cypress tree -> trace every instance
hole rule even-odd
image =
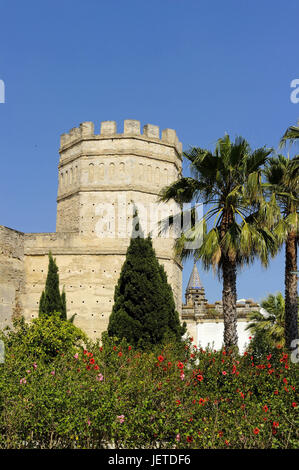
[[[62,319],[67,320],[66,305],[66,296],[64,286],[62,291],[61,298],[62,306],[61,313],[61,317]]]
[[[179,341],[186,330],[185,326],[180,325],[179,316],[176,310],[172,290],[167,281],[167,276],[164,269],[157,260],[150,238],[139,237],[131,239],[117,285],[115,289],[113,309],[109,320],[108,331],[109,336],[115,336],[120,339],[125,338],[132,344],[143,348],[153,344],[158,344],[168,337]]]
[[[45,289],[42,293],[40,300],[39,307],[39,316],[46,315],[48,316],[55,312],[59,312],[62,319],[66,319],[66,298],[64,289],[61,296],[59,289],[59,281],[58,268],[55,259],[54,260],[50,251],[49,255],[49,259],[48,272],[46,282]]]

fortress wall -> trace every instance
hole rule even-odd
[[[60,286],[61,290],[65,287],[67,303],[67,310],[68,318],[77,313],[74,324],[81,328],[92,338],[99,338],[102,331],[106,330],[113,303],[114,287],[118,279],[121,265],[125,257],[110,255],[68,255],[56,254],[53,249],[53,255],[56,259],[57,264],[59,268]],[[26,297],[24,300],[24,310],[25,318],[29,320],[37,316],[40,297],[45,284],[48,266],[48,257],[45,255],[30,256],[25,256],[25,270],[27,279],[26,288]]]
[[[173,237],[157,238],[158,222],[171,212],[177,212],[179,207],[172,203],[158,205],[157,196],[162,188],[178,178],[181,171],[181,161],[182,145],[173,129],[163,129],[161,134],[158,126],[147,124],[140,131],[140,122],[135,120],[124,120],[123,133],[118,131],[115,121],[104,121],[96,132],[93,123],[85,122],[61,136],[56,233],[24,234],[3,228],[0,234],[0,248],[5,247],[0,256],[3,260],[0,277],[3,311],[10,318],[18,305],[23,303],[25,318],[29,320],[38,315],[39,300],[46,281],[49,250],[56,259],[59,270],[61,290],[65,285],[68,315],[77,314],[75,324],[81,327],[92,337],[99,337],[107,326],[113,303],[114,291],[131,237],[134,203],[137,207],[143,233],[147,234],[153,229],[153,243],[158,259],[164,266],[173,291],[178,311],[181,312],[182,267],[174,260]],[[114,212],[105,219],[105,212],[110,206]]]
[[[25,234],[25,254],[24,259],[26,278],[26,294],[23,298],[25,319],[29,320],[37,316],[40,297],[45,285],[48,266],[48,252],[51,251],[59,268],[60,286],[61,290],[65,285],[68,318],[76,313],[75,324],[81,328],[92,338],[100,338],[101,334],[107,327],[114,300],[114,289],[119,277],[121,268],[124,261],[129,239],[123,239],[115,248],[115,240],[103,239],[72,233],[52,233],[47,234]],[[181,292],[181,267],[168,258],[169,240],[165,239],[164,252],[159,245],[159,262],[164,265],[170,283],[175,292]],[[180,293],[175,298],[179,312],[180,310]]]
[[[208,345],[218,350],[223,346],[224,325],[223,321],[214,322],[212,321],[207,321],[203,322],[197,323],[197,334],[193,337],[197,339],[196,344],[205,349]],[[250,331],[245,329],[249,323],[245,320],[239,320],[237,324],[238,346],[241,353],[245,350],[245,346],[249,344]]]
[[[22,309],[21,297],[23,293],[25,282],[23,265],[24,249],[24,234],[0,225],[0,329],[12,324],[12,319],[14,315],[21,313]]]

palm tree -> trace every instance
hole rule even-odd
[[[262,308],[260,311],[252,312],[249,316],[250,322],[246,328],[246,330],[250,330],[252,334],[258,336],[260,339],[260,334],[264,335],[269,344],[274,347],[278,345],[284,346],[285,344],[284,332],[285,328],[285,302],[282,294],[280,292],[275,295],[271,294],[260,303]]]
[[[194,201],[203,203],[208,205],[208,209],[201,220],[195,221],[192,229],[182,234],[176,243],[177,252],[183,257],[194,255],[195,259],[201,259],[205,269],[214,268],[223,280],[223,289],[222,293],[224,324],[224,344],[227,349],[233,346],[237,346],[236,293],[236,286],[237,268],[252,261],[257,254],[263,263],[267,265],[269,252],[274,255],[276,251],[276,241],[268,227],[275,222],[273,201],[266,203],[263,198],[261,186],[261,169],[272,149],[262,148],[251,151],[248,142],[242,137],[237,137],[234,143],[226,135],[217,141],[215,152],[199,148],[192,148],[183,154],[190,162],[192,177],[183,177],[161,191],[160,201],[167,201],[171,199],[180,204]],[[203,239],[199,248],[191,250],[184,248],[185,241],[201,236],[200,227],[203,227]],[[214,225],[208,232],[207,223],[214,216]],[[174,221],[170,219],[170,224]]]
[[[262,311],[252,312],[249,317],[250,322],[246,329],[249,330],[260,338],[260,334],[264,335],[270,345],[275,346],[279,345],[284,346],[285,344],[285,300],[282,294],[280,292],[275,295],[271,294],[261,302]],[[297,317],[299,313],[298,307],[299,305],[299,297],[297,300]]]
[[[275,230],[279,243],[285,242],[285,343],[287,348],[291,349],[292,341],[298,338],[298,327],[297,304],[298,291],[297,282],[297,247],[299,239],[299,217],[298,219],[299,197],[298,156],[292,160],[281,155],[279,155],[270,159],[266,167],[265,172],[268,187],[276,197],[281,209],[282,217]]]
[[[299,121],[297,125],[297,126],[289,126],[285,133],[281,139],[280,143],[280,147],[283,148],[288,140],[291,143],[295,142],[298,138],[299,140]]]

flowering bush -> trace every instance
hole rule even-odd
[[[49,316],[42,316],[34,319],[30,325],[26,323],[23,317],[17,318],[14,322],[14,329],[8,329],[0,334],[0,339],[3,339],[7,349],[12,350],[17,355],[18,361],[23,357],[33,356],[48,361],[55,357],[59,350],[72,350],[87,340],[85,333],[70,322],[61,319],[61,313],[54,313]]]
[[[180,346],[165,344],[163,348],[157,346],[150,351],[137,351],[124,341],[118,343],[104,336],[102,346],[97,342],[73,349],[61,346],[56,356],[51,357],[50,361],[32,352],[26,357],[19,355],[15,342],[8,347],[5,364],[0,365],[0,447],[7,448],[35,447],[44,448],[99,448],[111,445],[122,448],[299,448],[298,423],[298,365],[290,362],[288,354],[277,348],[262,358],[256,358],[249,350],[243,355],[237,355],[230,352],[198,349],[189,341]]]

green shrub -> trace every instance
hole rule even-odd
[[[274,350],[266,356],[255,359],[249,351],[240,357],[224,351],[199,350],[187,341],[183,347],[170,343],[154,347],[147,351],[136,350],[124,340],[117,345],[111,337],[104,335],[102,345],[97,342],[88,344],[88,348],[77,347],[76,352],[68,347],[60,347],[59,353],[46,363],[41,356],[34,361],[31,357],[19,356],[19,350],[12,345],[7,347],[6,362],[0,368],[0,447],[5,448],[68,448],[103,448],[109,443],[120,448],[294,448],[299,448],[298,421],[298,365],[290,362],[288,354],[279,349]]]
[[[42,316],[35,319],[29,324],[25,323],[23,318],[15,320],[13,329],[8,329],[5,334],[2,334],[6,347],[19,357],[23,356],[28,357],[38,358],[49,361],[59,353],[63,351],[73,350],[84,341],[88,341],[85,333],[68,321],[61,319],[60,314],[57,312],[49,316]]]

